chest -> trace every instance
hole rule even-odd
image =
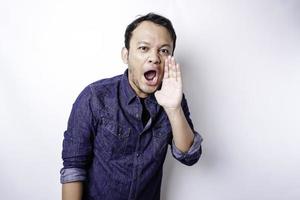
[[[97,153],[106,159],[111,161],[112,160],[120,161],[125,160],[132,160],[136,156],[141,156],[146,160],[156,159],[157,160],[162,160],[161,158],[165,157],[168,145],[172,139],[171,127],[167,117],[163,111],[159,113],[154,117],[151,116],[145,128],[141,119],[134,118],[134,115],[129,117],[126,113],[119,111],[113,112],[104,112],[98,120],[96,128],[96,134],[94,140],[94,148]]]

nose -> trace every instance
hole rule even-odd
[[[160,64],[161,62],[161,60],[158,52],[155,51],[151,51],[148,59],[148,62],[154,64]]]

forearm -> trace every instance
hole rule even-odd
[[[83,186],[82,182],[72,182],[68,183],[62,184],[62,200],[81,200],[83,191]]]
[[[167,114],[172,128],[173,138],[175,144],[178,149],[183,152],[187,152],[193,143],[194,138],[194,134],[187,121],[181,106],[177,109],[175,109],[165,110]]]

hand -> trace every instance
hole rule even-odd
[[[164,72],[164,76],[162,81],[162,85],[161,89],[155,92],[154,94],[158,103],[166,110],[164,111],[171,110],[175,110],[179,108],[181,108],[182,93],[182,81],[180,68],[179,64],[175,61],[174,57],[169,56],[165,61]]]

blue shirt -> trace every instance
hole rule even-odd
[[[131,87],[128,80],[128,71],[126,70],[124,74],[111,78],[98,81],[91,84],[84,89],[80,94],[73,105],[71,113],[68,121],[68,127],[64,134],[62,157],[63,161],[63,167],[61,171],[61,183],[65,183],[77,181],[82,181],[84,185],[83,200],[126,200],[130,199],[143,200],[159,200],[163,166],[169,143],[171,146],[172,155],[183,164],[188,165],[192,165],[197,162],[201,154],[201,145],[202,139],[200,135],[194,130],[186,100],[183,95],[182,107],[187,120],[195,135],[193,143],[189,151],[184,153],[177,149],[172,139],[172,130],[167,116],[164,110],[157,102],[153,93],[144,99],[144,106],[147,110],[149,114],[149,119],[144,126],[142,119],[143,107],[140,100]]]

